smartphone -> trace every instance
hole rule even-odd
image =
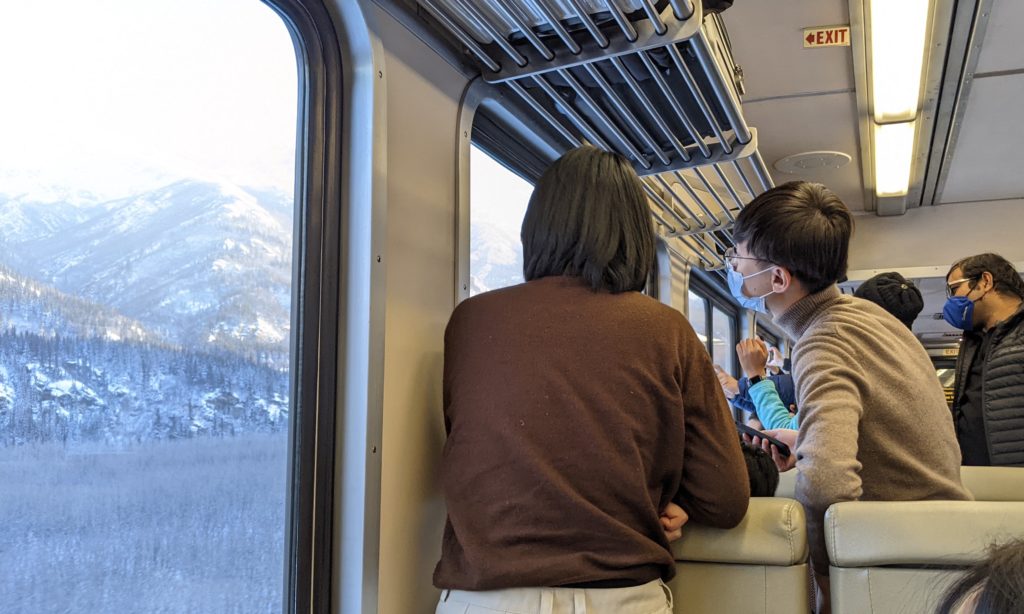
[[[736,426],[739,431],[752,437],[757,437],[768,441],[778,449],[780,456],[787,458],[789,457],[791,453],[789,447],[780,441],[764,433],[737,421]]]

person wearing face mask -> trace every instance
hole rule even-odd
[[[806,510],[811,563],[815,578],[819,614],[830,612],[829,561],[825,545],[824,515],[829,506],[840,501],[971,500],[960,479],[960,456],[950,415],[942,389],[926,351],[907,326],[874,303],[840,293],[837,283],[846,273],[853,218],[841,200],[824,185],[792,181],[761,194],[739,212],[732,233],[736,247],[727,253],[729,287],[736,300],[746,307],[771,314],[775,324],[792,340],[793,374],[800,417],[798,431],[781,429],[768,432],[795,450],[787,463],[769,443],[767,447],[782,470],[797,467],[795,495]]]
[[[964,331],[955,371],[953,414],[964,465],[1024,466],[1024,306],[1024,282],[1009,261],[997,255],[988,253],[964,258],[952,266],[946,277],[948,298],[943,311],[944,319],[951,325]]]

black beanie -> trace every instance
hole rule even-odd
[[[877,304],[894,316],[910,328],[924,306],[921,292],[912,282],[906,279],[896,272],[885,272],[877,275],[863,282],[855,291],[854,296],[868,300]]]

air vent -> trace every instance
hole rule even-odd
[[[789,174],[800,174],[805,172],[840,168],[848,164],[851,160],[851,156],[842,152],[832,151],[812,151],[791,155],[778,160],[774,163],[774,167],[781,172]]]

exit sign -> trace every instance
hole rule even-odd
[[[803,48],[809,48],[843,46],[850,46],[850,27],[847,25],[840,25],[834,26],[812,27],[803,29]]]

